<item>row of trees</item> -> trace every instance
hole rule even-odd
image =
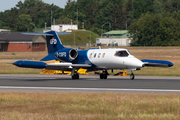
[[[178,43],[179,37],[179,23],[180,19],[178,19],[179,15],[180,4],[180,0],[76,0],[78,1],[71,0],[67,0],[67,4],[64,9],[60,8],[54,4],[50,5],[45,3],[41,0],[26,0],[23,2],[18,2],[15,7],[10,10],[5,11],[0,13],[0,27],[11,29],[13,31],[26,31],[26,27],[22,24],[26,24],[29,26],[29,30],[32,31],[34,27],[29,23],[35,24],[38,29],[44,27],[44,23],[47,22],[47,26],[51,26],[51,13],[56,20],[56,24],[70,23],[71,19],[72,19],[74,23],[78,23],[78,27],[82,29],[82,22],[84,22],[85,29],[92,30],[97,34],[101,35],[101,31],[103,23],[109,23],[103,26],[103,30],[108,31],[114,29],[124,30],[127,26],[132,34],[133,41],[133,45],[174,45]],[[51,12],[52,9],[53,15]]]
[[[145,13],[149,12],[153,14],[158,14],[164,12],[169,12],[171,13],[179,11],[180,1],[180,0],[77,0],[77,2],[69,0],[68,1],[68,3],[63,11],[62,16],[58,21],[60,22],[64,22],[68,19],[67,18],[71,18],[76,21],[77,19],[77,7],[78,9],[78,20],[82,22],[85,22],[85,28],[91,30],[89,29],[95,28],[94,32],[98,33],[100,36],[102,26],[104,23],[109,22],[111,26],[105,25],[104,28],[107,31],[112,29],[116,30],[117,29],[122,30],[126,29],[126,24],[128,28],[131,24],[132,24],[134,19],[137,20],[141,17],[142,14],[147,14]],[[79,21],[79,25],[81,28],[81,24]],[[63,18],[66,18],[66,20],[63,20]],[[69,12],[72,11],[74,12]]]
[[[53,9],[53,16],[56,20],[57,19],[59,18],[61,14],[60,13],[64,10],[55,5],[50,5],[45,3],[41,0],[25,0],[24,3],[20,1],[16,4],[16,7],[15,7],[0,13],[0,27],[3,28],[11,29],[13,31],[27,31],[27,27],[25,25],[29,25],[28,26],[30,31],[33,31],[34,26],[30,24],[30,23],[34,24],[37,28],[41,28],[44,27],[45,22],[47,22],[47,26],[50,26],[51,24],[51,9]],[[24,25],[22,24],[26,24]]]
[[[168,12],[158,13],[160,14],[154,14],[147,12],[147,13],[141,16],[138,20],[134,20],[132,24],[130,25],[129,30],[132,34],[133,41],[132,45],[151,46],[175,46],[180,45],[180,12],[173,12],[172,14]]]

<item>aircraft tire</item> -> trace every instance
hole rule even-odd
[[[103,74],[103,79],[107,79],[107,74]]]
[[[100,77],[101,80],[102,78],[103,80],[104,76],[101,72]]]
[[[105,74],[101,73],[100,75],[100,79],[107,79],[107,74]]]
[[[79,74],[74,74],[73,76],[72,74],[72,79],[79,79]]]
[[[75,74],[75,78],[78,79],[79,79],[79,74]]]
[[[75,75],[72,75],[72,79],[75,79]]]
[[[130,79],[133,80],[134,80],[135,77],[133,73],[130,75]]]

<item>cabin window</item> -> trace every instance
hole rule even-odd
[[[105,56],[105,53],[103,53],[102,58],[106,57]]]
[[[94,59],[96,56],[96,52],[94,55]]]
[[[115,54],[115,56],[125,57],[129,55],[127,52],[128,51],[122,50],[124,51],[117,51]]]
[[[90,60],[92,56],[92,52],[89,56]]]
[[[99,59],[101,54],[101,53],[99,53],[98,56]]]

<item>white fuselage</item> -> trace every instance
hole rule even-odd
[[[127,49],[120,49],[116,48],[118,49],[90,49],[87,54],[87,56],[90,62],[95,65],[99,68],[110,69],[133,69],[142,68],[143,66],[143,62],[142,62],[138,59],[133,56]],[[120,52],[119,54],[117,53]],[[122,55],[119,55],[120,54]]]

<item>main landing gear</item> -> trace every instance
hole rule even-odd
[[[72,75],[72,79],[79,79],[79,75],[80,74],[76,73]]]
[[[71,73],[72,79],[79,79],[79,73],[78,75],[77,70],[73,69]]]
[[[107,79],[107,75],[109,75],[107,71],[105,70],[102,71],[104,72],[100,74],[100,79]]]
[[[100,79],[107,79],[107,75],[109,75],[107,71],[108,70],[103,70],[103,71],[100,75]],[[135,76],[133,72],[131,71],[130,79],[133,80],[134,80]],[[119,75],[119,74],[120,73],[116,74]]]
[[[131,70],[131,72],[130,79],[133,80],[134,80],[135,76]]]

